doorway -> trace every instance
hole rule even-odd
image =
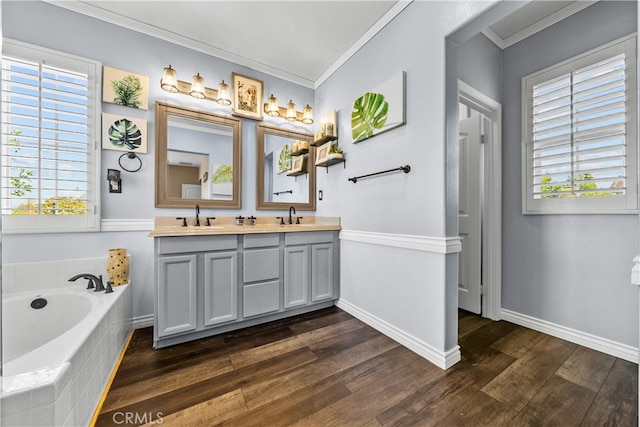
[[[459,232],[463,250],[459,255],[459,275],[458,285],[459,307],[494,320],[501,320],[501,209],[502,177],[501,104],[478,91],[461,80],[458,80],[458,98],[461,114],[459,124],[460,145],[459,218]]]

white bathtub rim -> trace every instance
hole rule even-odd
[[[85,289],[83,285],[75,287],[64,287],[39,291],[31,291],[7,294],[6,298],[14,298],[27,297],[31,295],[42,295],[45,299],[48,294],[59,293],[76,293],[88,295],[92,302],[92,311],[83,321],[52,340],[26,354],[15,359],[3,366],[3,374],[2,395],[27,388],[45,386],[57,380],[52,374],[57,372],[57,377],[65,372],[64,365],[71,362],[88,339],[91,333],[98,328],[109,310],[113,306],[129,285],[114,287],[114,292],[110,294]],[[61,390],[69,379],[67,375],[61,375],[62,382],[55,385]],[[50,355],[47,359],[43,359],[42,353]],[[55,356],[50,356],[53,349]]]

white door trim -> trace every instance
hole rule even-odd
[[[482,316],[495,320],[501,320],[501,252],[502,172],[502,108],[501,104],[462,81],[458,79],[458,101],[480,112],[490,119],[492,124],[490,141],[485,141],[484,172],[484,212],[482,221],[483,233],[482,249],[483,253],[482,270],[482,282],[486,290],[482,303]]]

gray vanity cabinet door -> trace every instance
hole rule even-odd
[[[157,314],[158,336],[160,337],[193,330],[197,328],[196,300],[197,270],[196,266],[197,260],[196,254],[190,255],[168,256],[158,257],[158,310]]]
[[[284,248],[284,309],[288,308],[305,305],[309,302],[308,290],[309,288],[309,244],[302,246],[292,246]]]
[[[312,246],[312,263],[311,284],[312,302],[333,298],[334,276],[334,246],[331,242],[326,244],[317,244]]]
[[[238,319],[237,288],[238,257],[237,252],[222,252],[208,253],[204,254],[204,319],[205,327]]]

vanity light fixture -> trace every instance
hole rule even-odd
[[[313,108],[308,104],[306,105],[302,113],[296,111],[296,107],[292,100],[289,101],[286,109],[278,105],[277,98],[272,94],[268,97],[268,102],[264,104],[264,110],[267,115],[271,117],[281,117],[289,121],[299,121],[305,124],[313,124]]]
[[[204,78],[197,73],[197,75],[194,75],[191,87],[190,94],[193,98],[202,99],[206,97],[204,91]]]
[[[271,94],[266,105],[265,111],[269,116],[274,117],[278,117],[280,116],[279,107],[277,103],[277,98],[272,94]]]
[[[296,121],[296,115],[295,104],[291,99],[287,105],[286,115],[285,117],[287,121]]]
[[[170,65],[164,68],[163,76],[160,83],[162,89],[168,92],[172,93],[176,93],[179,91],[176,71]]]
[[[177,79],[177,73],[170,65],[164,68],[164,70],[160,85],[162,89],[168,92],[189,95],[198,99],[205,99],[214,101],[224,106],[228,106],[232,103],[228,85],[222,80],[217,90],[204,86],[204,78],[198,73],[193,76],[193,80],[191,84]]]

